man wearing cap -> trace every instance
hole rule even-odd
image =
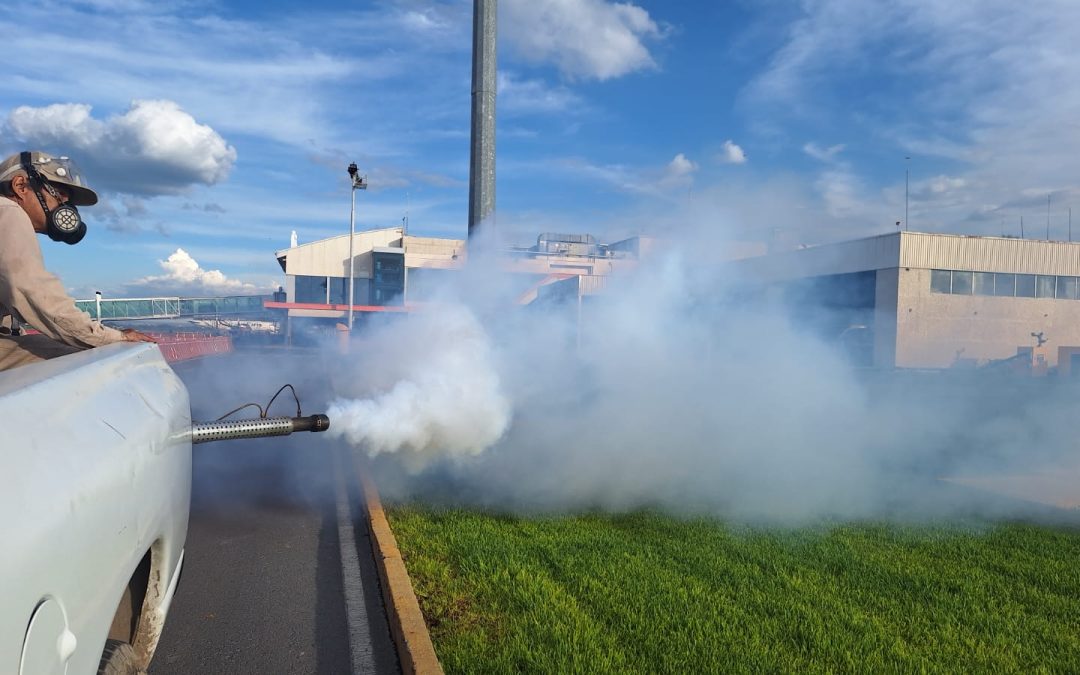
[[[45,269],[42,253],[35,234],[45,234],[52,240],[73,244],[81,240],[86,230],[76,207],[97,204],[97,194],[88,188],[75,165],[67,157],[55,157],[39,152],[20,152],[0,162],[0,371],[106,344],[123,341],[154,341],[149,337],[131,329],[121,331],[93,321],[87,313],[78,310],[59,279]],[[23,322],[36,329],[39,334],[25,334],[21,329]]]

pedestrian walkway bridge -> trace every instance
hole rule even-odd
[[[262,314],[266,311],[263,302],[273,298],[269,295],[241,295],[233,296],[198,298],[168,297],[146,298],[105,298],[76,301],[76,306],[81,310],[89,313],[91,317],[102,320],[141,319],[204,318]]]

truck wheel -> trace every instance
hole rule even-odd
[[[118,640],[108,639],[104,648],[97,675],[146,675],[144,671],[137,666],[135,652],[129,643]]]

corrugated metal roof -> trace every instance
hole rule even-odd
[[[942,269],[1072,276],[1080,276],[1080,243],[1010,238],[910,232],[898,232],[868,238],[815,246],[736,261],[731,267],[739,274],[751,275],[763,281],[773,281],[901,267],[927,269]]]
[[[902,233],[899,266],[926,269],[942,269],[1080,276],[1080,243],[995,237],[984,237],[921,233]]]

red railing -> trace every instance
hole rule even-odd
[[[227,336],[214,336],[209,334],[189,332],[167,333],[148,332],[147,334],[156,340],[162,354],[168,362],[178,362],[215,354],[228,353],[233,351],[232,339]],[[41,334],[36,329],[24,329],[25,334],[32,335]]]
[[[215,336],[207,334],[186,332],[182,333],[147,333],[152,337],[156,339],[160,350],[168,362],[177,362],[215,354],[229,353],[233,350],[231,337],[225,336]]]

